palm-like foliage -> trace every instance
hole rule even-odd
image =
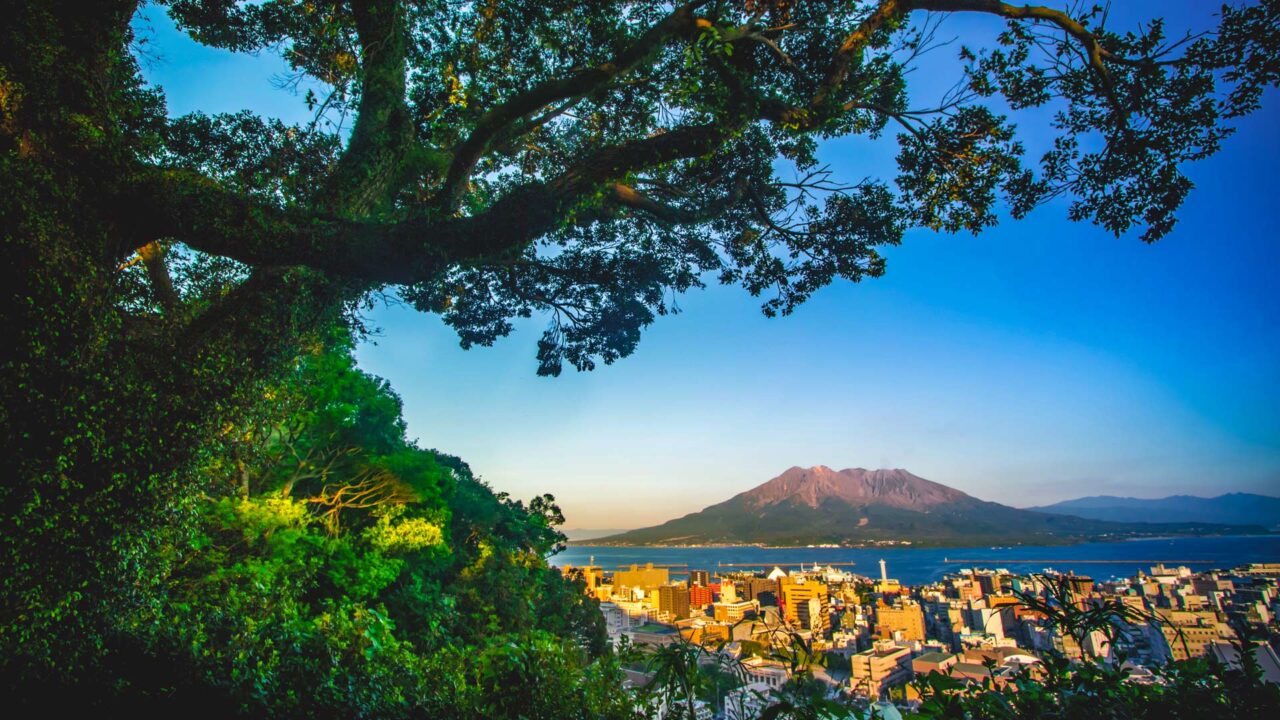
[[[1070,576],[1054,575],[1033,575],[1032,579],[1045,589],[1042,593],[1014,592],[1021,606],[1042,616],[1053,626],[1076,642],[1083,654],[1089,653],[1087,640],[1095,632],[1102,634],[1111,646],[1118,637],[1130,635],[1134,627],[1163,621],[1157,615],[1124,603],[1117,598],[1083,598],[1073,589]]]
[[[654,678],[649,687],[652,693],[651,697],[668,711],[679,717],[685,713],[690,720],[696,717],[696,698],[706,687],[706,679],[699,666],[701,660],[708,652],[701,646],[682,637],[678,641],[655,648],[649,656],[646,663],[649,670],[654,673]]]

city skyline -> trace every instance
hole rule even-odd
[[[1069,223],[1062,204],[1049,204],[1021,222],[1009,220],[975,238],[912,230],[901,247],[887,249],[888,274],[857,286],[841,283],[821,290],[791,317],[766,321],[741,289],[717,287],[679,297],[683,313],[649,327],[635,355],[609,367],[550,380],[535,377],[533,355],[542,320],[525,321],[494,347],[464,352],[440,319],[397,307],[377,308],[370,318],[390,342],[361,346],[361,367],[388,379],[404,400],[410,435],[430,447],[461,456],[490,484],[517,497],[554,493],[573,528],[645,526],[691,512],[748,488],[792,466],[902,467],[984,499],[1028,507],[1095,493],[1145,497],[1242,491],[1274,494],[1280,479],[1280,306],[1269,280],[1280,254],[1272,239],[1269,201],[1280,189],[1272,170],[1280,154],[1274,103],[1265,103],[1213,157],[1187,169],[1196,183],[1172,235],[1149,247],[1131,235],[1116,240],[1089,224]],[[149,8],[154,52],[146,74],[165,88],[172,113],[254,111],[292,121],[310,119],[301,98],[271,86],[282,65],[273,55],[237,55],[196,45],[176,31],[159,8]],[[824,159],[845,178],[881,172],[892,163],[893,144],[845,140],[823,146]],[[1210,19],[1203,9],[1143,3],[1112,9],[1116,25],[1160,12],[1191,28]],[[1048,140],[1033,117],[1018,117],[1036,154]],[[983,19],[960,19],[945,28],[999,27]],[[951,51],[944,48],[930,62],[946,61]]]
[[[980,561],[925,579],[899,580],[880,559],[879,579],[851,570],[849,562],[801,564],[723,565],[708,573],[684,564],[633,563],[613,568],[592,558],[585,564],[563,563],[562,572],[580,582],[586,594],[597,599],[611,641],[658,648],[684,642],[740,661],[745,678],[762,695],[784,683],[796,669],[782,652],[763,657],[762,648],[784,646],[800,636],[825,658],[821,669],[811,667],[816,682],[872,700],[889,696],[901,702],[914,700],[912,680],[940,671],[963,684],[989,682],[1002,687],[1054,654],[1076,662],[1121,657],[1135,677],[1146,675],[1167,661],[1211,656],[1228,663],[1240,654],[1234,643],[1271,625],[1274,615],[1266,603],[1273,601],[1280,563],[1243,563],[1230,570],[1152,562],[1110,578],[1062,570],[1012,570]],[[1280,683],[1280,660],[1271,646],[1261,642],[1253,652],[1267,681]],[[1074,620],[1063,606],[1112,611],[1107,632]]]

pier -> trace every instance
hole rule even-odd
[[[816,565],[824,567],[829,566],[853,566],[857,564],[851,561],[845,562],[801,561],[803,562],[780,562],[758,563],[729,563],[717,562],[717,567],[730,568],[768,568],[784,566],[812,566]]]
[[[1151,565],[1168,565],[1217,564],[1215,560],[1168,560],[1140,559],[1136,560],[1128,559],[1027,559],[1005,558],[970,559],[956,559],[944,558],[942,562],[950,564],[977,565],[1006,564],[1128,564]]]

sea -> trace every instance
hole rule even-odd
[[[1059,546],[999,546],[930,548],[887,547],[883,548],[848,548],[828,547],[768,548],[752,546],[682,547],[629,547],[574,545],[547,560],[558,567],[594,564],[607,571],[648,563],[670,566],[672,578],[687,576],[688,570],[707,570],[712,573],[748,570],[770,571],[775,565],[787,570],[804,566],[835,564],[838,569],[870,577],[879,577],[879,560],[886,561],[888,576],[908,585],[926,584],[966,568],[1002,568],[1021,575],[1049,570],[1087,575],[1099,580],[1131,577],[1158,564],[1190,567],[1193,571],[1227,569],[1251,563],[1280,562],[1280,535],[1251,536],[1183,537],[1149,538]]]

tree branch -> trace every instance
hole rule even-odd
[[[153,241],[137,249],[137,254],[143,264],[153,291],[159,304],[166,310],[172,309],[180,304],[180,299],[174,288],[165,259],[167,248],[158,241]]]
[[[403,180],[405,159],[413,141],[413,125],[405,102],[406,84],[406,36],[402,8],[397,0],[357,0],[352,6],[361,52],[361,89],[357,117],[346,149],[318,199],[331,213],[351,217],[362,217],[389,205],[397,184]]]
[[[814,108],[819,107],[843,84],[853,60],[857,57],[875,33],[887,23],[896,20],[906,14],[912,9],[910,0],[884,0],[878,8],[851,33],[844,40],[834,56],[825,78],[818,88],[810,104]]]
[[[619,75],[626,73],[640,65],[659,47],[670,39],[688,33],[695,25],[694,10],[707,0],[696,0],[679,7],[647,31],[632,45],[607,62],[569,77],[545,82],[486,112],[480,119],[468,138],[457,150],[447,173],[445,183],[437,195],[436,206],[451,213],[460,201],[470,174],[493,140],[513,123],[547,105],[564,99],[585,96],[602,87]]]
[[[645,213],[664,225],[688,225],[702,223],[717,217],[743,197],[746,191],[745,182],[738,182],[731,191],[724,196],[713,201],[702,208],[690,209],[670,205],[659,202],[630,186],[622,183],[614,183],[609,188],[615,202]]]
[[[910,9],[950,12],[967,11],[987,13],[1013,20],[1038,20],[1056,25],[1077,41],[1086,51],[1089,63],[1097,75],[1109,100],[1119,113],[1120,109],[1114,90],[1114,82],[1103,60],[1104,56],[1111,60],[1115,57],[1103,50],[1096,36],[1066,12],[1046,7],[1029,5],[1017,6],[997,0],[907,0]]]
[[[306,266],[341,277],[381,283],[410,284],[430,279],[450,264],[473,264],[518,250],[558,226],[571,204],[624,174],[710,153],[737,128],[733,122],[717,122],[674,129],[651,137],[601,149],[547,183],[531,182],[510,192],[477,216],[454,218],[423,216],[395,223],[370,222],[323,216],[272,206],[235,194],[197,173],[185,170],[149,168],[127,185],[128,195],[120,199],[120,217],[132,238],[175,238],[198,250],[232,258],[256,266]]]
[[[1066,12],[1042,6],[1016,6],[997,0],[883,0],[880,5],[845,38],[833,57],[826,75],[815,92],[807,108],[786,107],[778,103],[769,104],[764,107],[765,118],[776,122],[793,123],[808,128],[815,127],[820,120],[809,112],[821,108],[843,84],[854,61],[870,42],[877,31],[917,10],[952,13],[957,12],[980,12],[999,16],[1011,20],[1029,20],[1046,22],[1057,26],[1078,42],[1084,51],[1087,61],[1097,76],[1108,101],[1120,117],[1125,114],[1115,93],[1114,82],[1105,62],[1133,65],[1166,63],[1151,58],[1133,59],[1117,56],[1102,48],[1096,36]]]

